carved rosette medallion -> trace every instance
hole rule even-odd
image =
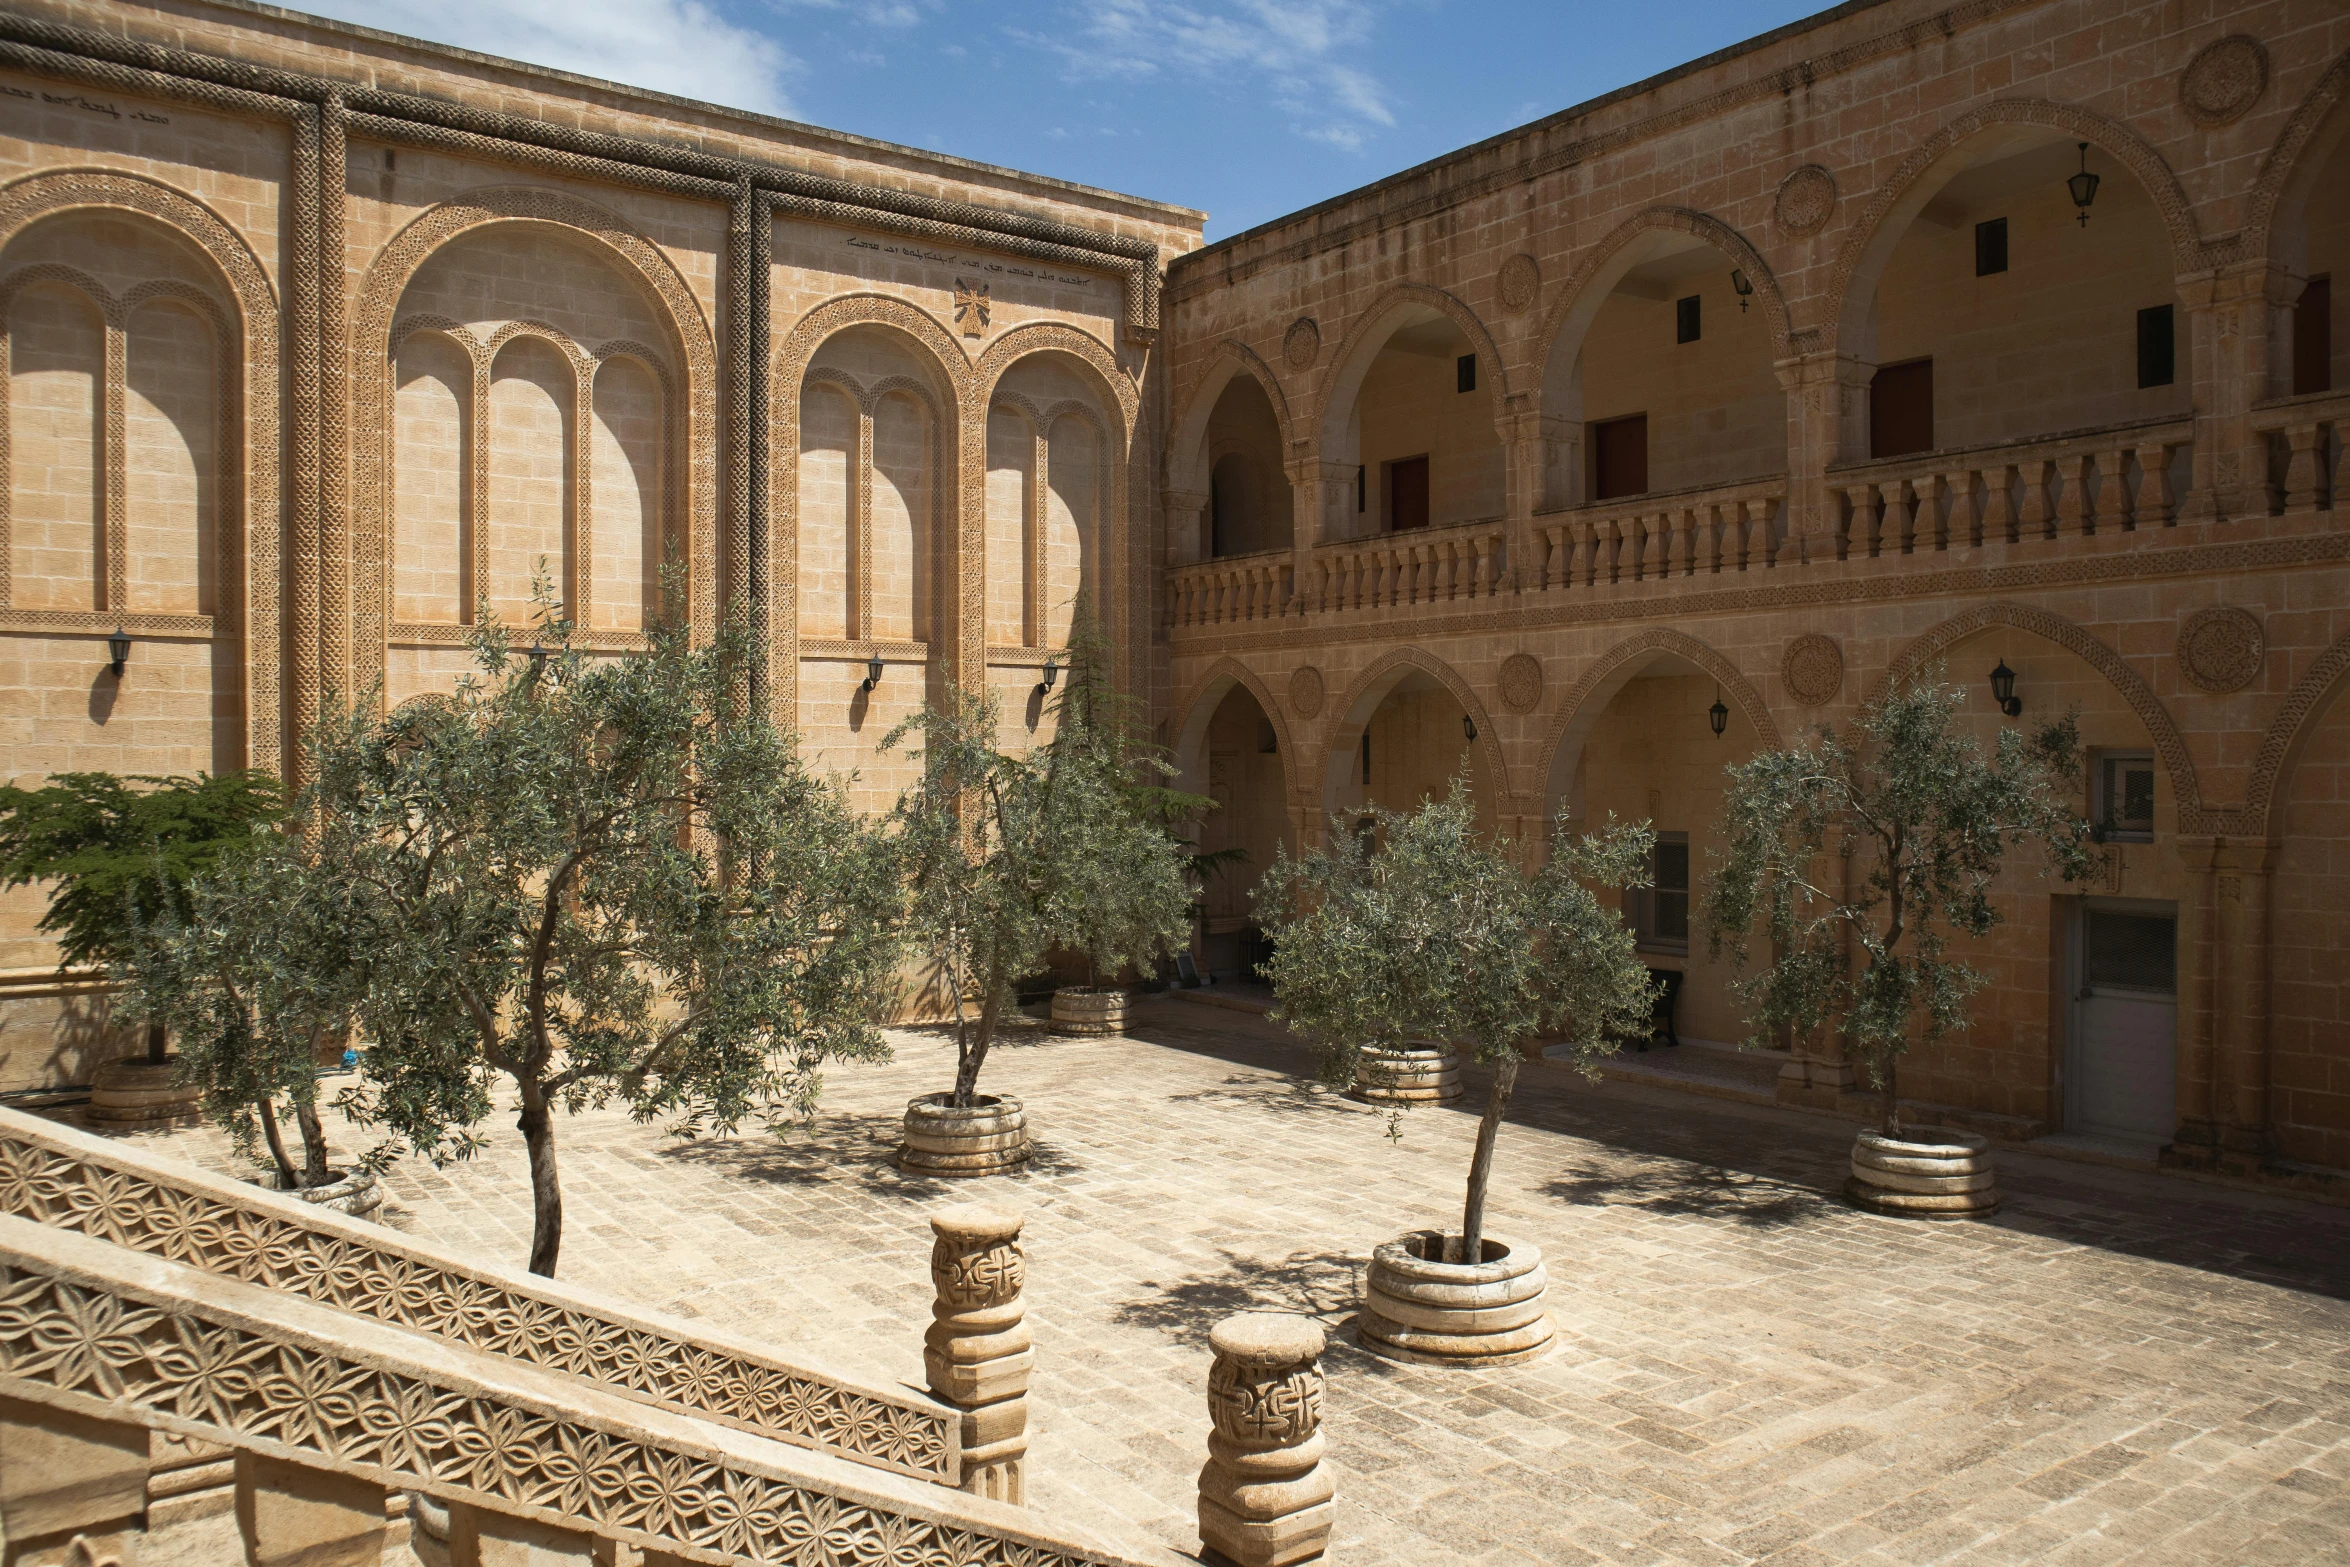
[[[2177,639],[2177,655],[2184,675],[2193,686],[2210,694],[2225,694],[2240,690],[2258,678],[2265,664],[2265,636],[2261,621],[2247,610],[2231,606],[2216,606],[2197,611],[2183,621]]]
[[[1775,203],[1775,218],[1780,230],[1792,237],[1809,237],[1824,228],[1833,214],[1838,194],[1835,180],[1828,170],[1816,164],[1806,164],[1791,172],[1780,184]]]
[[[941,1234],[935,1241],[930,1269],[939,1299],[961,1312],[1000,1305],[1020,1293],[1024,1283],[1024,1256],[1016,1240]]]
[[[1828,637],[1817,634],[1806,634],[1791,640],[1784,654],[1781,669],[1783,684],[1790,695],[1802,705],[1817,707],[1833,701],[1840,692],[1844,674],[1844,661],[1838,644]]]
[[[1244,1450],[1296,1446],[1320,1427],[1325,1377],[1314,1362],[1270,1367],[1218,1356],[1210,1369],[1209,1390],[1211,1422],[1217,1433]]]
[[[2180,75],[2180,99],[2183,110],[2197,126],[2208,129],[2230,125],[2250,111],[2267,85],[2269,66],[2266,49],[2254,38],[2239,34],[2222,37],[2201,49]]]
[[[1321,341],[1321,335],[1316,321],[1310,317],[1299,317],[1286,331],[1283,341],[1283,357],[1292,368],[1302,370],[1311,366],[1317,357]]]
[[[1511,655],[1502,662],[1499,671],[1499,690],[1504,705],[1511,711],[1521,713],[1531,711],[1541,700],[1544,684],[1542,664],[1533,656],[1522,652]]]
[[[1313,666],[1305,666],[1296,670],[1290,678],[1288,691],[1290,706],[1300,719],[1314,719],[1322,710],[1326,693],[1324,677],[1319,669]]]
[[[1520,253],[1509,257],[1499,269],[1497,283],[1499,299],[1504,308],[1513,313],[1525,310],[1534,303],[1540,284],[1539,266],[1531,255]]]

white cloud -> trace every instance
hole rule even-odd
[[[305,8],[323,15],[446,44],[729,106],[782,115],[793,113],[784,79],[799,65],[775,40],[729,23],[697,0],[300,0]],[[910,6],[890,5],[880,9],[911,12]]]
[[[1144,81],[1172,75],[1267,97],[1289,118],[1296,134],[1349,151],[1359,150],[1370,133],[1396,124],[1388,89],[1369,71],[1342,58],[1368,45],[1381,0],[1092,0],[1071,8],[1075,26],[1051,35],[1013,28],[1017,40],[1060,57],[1069,77]]]

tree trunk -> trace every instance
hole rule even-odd
[[[1471,1265],[1481,1263],[1484,1215],[1491,1167],[1498,1129],[1513,1090],[1521,1058],[1514,1049],[1494,1066],[1494,1076],[1487,1104],[1478,1127],[1468,1184],[1460,1240],[1459,1262]]]
[[[958,1068],[952,1104],[958,1108],[969,1108],[976,1098],[976,1082],[991,1042],[1000,1007],[1000,998],[1003,990],[1002,977],[996,966],[991,965],[975,1038],[959,1049]]]
[[[166,1026],[158,1022],[149,1022],[146,1032],[147,1059],[150,1064],[163,1065],[168,1061],[167,1034]]]
[[[1883,1065],[1882,1111],[1883,1135],[1892,1140],[1900,1140],[1897,1089],[1897,1054],[1889,1052],[1886,1056]]]
[[[551,1108],[541,1084],[527,1079],[520,1084],[522,1102],[517,1123],[525,1138],[529,1159],[534,1209],[534,1228],[528,1271],[550,1279],[556,1275],[562,1228],[562,1209]]]
[[[305,1151],[304,1187],[315,1187],[327,1184],[331,1178],[328,1160],[328,1144],[315,1102],[298,1102],[295,1107],[297,1121]]]
[[[276,1165],[280,1190],[292,1191],[301,1185],[286,1150],[272,1101],[267,1096],[255,1101],[255,1109],[262,1128],[266,1143]]]

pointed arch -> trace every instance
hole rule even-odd
[[[1273,408],[1285,462],[1293,452],[1297,434],[1284,387],[1268,363],[1238,339],[1227,338],[1219,341],[1167,427],[1166,484],[1169,490],[1203,492],[1210,486],[1205,434],[1219,399],[1235,378],[1244,374],[1256,380]]]
[[[1650,627],[1622,639],[1589,664],[1561,700],[1537,758],[1535,774],[1548,812],[1553,779],[1562,759],[1578,756],[1592,728],[1620,690],[1659,656],[1675,656],[1718,681],[1730,703],[1755,732],[1762,749],[1777,749],[1783,742],[1779,725],[1761,693],[1730,658],[1700,639],[1670,628]]]
[[[2241,243],[2243,255],[2280,262],[2278,217],[2289,193],[2303,195],[2331,147],[2350,130],[2350,122],[2336,120],[2335,112],[2350,93],[2350,50],[2333,62],[2292,112],[2264,159],[2248,201]]]
[[[1176,706],[1168,730],[1170,746],[1187,787],[1197,780],[1192,759],[1224,698],[1235,686],[1247,689],[1274,728],[1281,761],[1285,799],[1295,801],[1300,794],[1302,781],[1287,715],[1259,674],[1235,658],[1225,657],[1216,661],[1193,682],[1187,693]]]
[[[1468,339],[1482,364],[1493,370],[1488,395],[1497,431],[1505,418],[1509,394],[1508,368],[1488,328],[1468,305],[1447,291],[1414,281],[1390,285],[1368,308],[1358,314],[1326,370],[1317,391],[1311,428],[1318,454],[1326,460],[1343,448],[1343,419],[1352,406],[1373,360],[1397,327],[1396,318],[1412,305],[1431,309],[1450,318]]]
[[[2294,772],[2313,732],[2350,680],[2350,634],[2329,645],[2295,683],[2271,720],[2255,756],[2246,801],[2233,830],[2274,840],[2281,839],[2284,827],[2284,804]]]
[[[1388,649],[1354,677],[1342,699],[1330,711],[1325,737],[1323,775],[1317,790],[1316,810],[1323,815],[1333,811],[1342,767],[1350,760],[1378,705],[1404,677],[1416,671],[1431,676],[1453,696],[1478,729],[1477,751],[1492,786],[1491,809],[1502,810],[1513,797],[1506,756],[1490,713],[1473,688],[1449,663],[1420,647],[1407,645]]]
[[[2029,98],[1999,99],[1961,114],[1922,143],[1894,170],[1854,218],[1832,270],[1823,315],[1839,351],[1856,352],[1863,313],[1850,309],[1856,282],[1868,294],[1912,219],[1959,169],[1950,162],[1966,140],[2000,126],[2040,127],[2096,147],[2121,163],[2151,198],[2172,247],[2175,273],[2185,276],[2205,264],[2204,247],[2191,204],[2175,173],[2157,151],[2127,126],[2088,109]]]

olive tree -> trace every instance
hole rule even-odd
[[[1592,889],[1642,885],[1653,835],[1643,823],[1577,836],[1560,816],[1545,865],[1530,873],[1521,868],[1517,844],[1480,834],[1467,786],[1456,778],[1447,796],[1405,813],[1374,811],[1372,831],[1360,832],[1333,817],[1326,845],[1293,860],[1283,850],[1254,895],[1257,921],[1276,943],[1268,968],[1279,1019],[1311,1040],[1328,1081],[1350,1082],[1364,1047],[1392,1049],[1418,1038],[1451,1041],[1494,1069],[1476,1136],[1461,1223],[1460,1258],[1480,1257],[1486,1198],[1498,1129],[1515,1085],[1523,1043],[1545,1034],[1564,1036],[1583,1068],[1646,1020],[1652,993],[1631,931]]]
[[[1983,938],[2000,922],[1992,887],[2011,849],[2036,848],[2065,882],[2083,880],[2101,863],[2091,824],[2074,807],[2081,753],[2077,727],[2070,715],[2032,731],[2002,726],[1989,752],[1959,724],[1966,690],[1947,685],[1939,673],[1889,691],[1863,708],[1846,736],[1824,725],[1808,741],[1728,766],[1719,852],[1701,908],[1710,948],[1743,969],[1757,928],[1770,938],[1772,960],[1736,982],[1757,1036],[1783,1026],[1802,1034],[1835,1022],[1881,1096],[1883,1135],[1898,1138],[1897,1062],[1914,1040],[1932,1041],[1969,1025],[1968,1003],[1986,980],[1949,948],[1953,937]]]
[[[685,1136],[811,1109],[824,1060],[885,1055],[875,1021],[891,992],[902,927],[904,884],[894,847],[850,812],[842,788],[807,771],[787,736],[739,700],[752,642],[739,620],[701,648],[676,624],[656,628],[644,653],[592,660],[572,646],[567,623],[543,617],[540,646],[520,659],[493,618],[471,638],[479,669],[448,694],[420,698],[378,717],[367,703],[334,709],[308,740],[306,782],[295,807],[304,830],[273,867],[281,905],[318,904],[339,958],[354,970],[355,1008],[370,1039],[360,1082],[337,1102],[351,1116],[440,1161],[475,1153],[500,1078],[512,1085],[535,1204],[530,1271],[555,1273],[563,1229],[554,1114],[624,1100],[640,1119],[671,1117]],[[254,945],[297,943],[293,927],[275,923]],[[271,921],[259,899],[245,917]]]

